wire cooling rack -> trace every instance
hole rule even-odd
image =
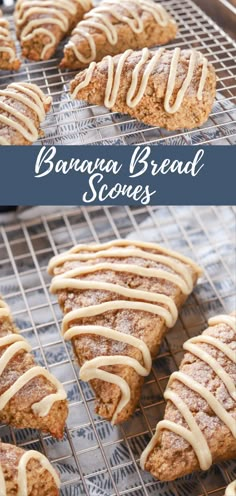
[[[70,412],[64,437],[61,442],[28,429],[21,431],[4,426],[0,427],[0,437],[2,441],[14,443],[27,449],[36,449],[45,453],[61,474],[62,485],[61,496],[150,496],[223,496],[227,484],[236,477],[236,462],[228,462],[215,466],[207,472],[194,474],[172,483],[160,483],[139,468],[140,454],[148,442],[158,420],[163,416],[164,406],[163,392],[166,386],[170,373],[177,369],[183,354],[182,343],[189,337],[202,332],[209,317],[218,313],[232,311],[235,306],[235,242],[236,232],[235,211],[230,207],[141,207],[137,208],[121,207],[82,207],[63,211],[57,214],[0,229],[0,290],[13,312],[17,324],[32,346],[38,362],[47,368],[63,382],[68,394]],[[60,335],[61,313],[55,296],[49,295],[50,278],[45,271],[50,257],[80,242],[102,242],[119,237],[135,238],[158,242],[193,257],[204,269],[204,275],[182,310],[176,326],[168,332],[157,357],[154,361],[151,375],[147,379],[139,406],[132,419],[118,427],[114,427],[94,414],[94,397],[89,385],[78,380],[78,367],[73,360],[70,344],[63,343]]]
[[[227,145],[236,143],[236,85],[235,81],[236,71],[236,43],[194,4],[193,0],[163,0],[162,3],[178,22],[179,30],[176,40],[169,45],[170,47],[195,48],[202,51],[215,66],[218,79],[217,88],[217,98],[209,119],[204,126],[196,130],[187,131],[171,132],[159,128],[147,126],[125,115],[107,111],[104,107],[89,106],[84,102],[73,102],[68,93],[68,83],[74,77],[75,73],[59,69],[58,65],[62,55],[63,43],[59,48],[55,58],[47,62],[31,63],[24,63],[18,74],[0,73],[0,86],[2,90],[9,82],[27,80],[37,84],[47,93],[53,97],[53,108],[44,125],[45,136],[39,140],[38,144],[136,144],[144,143],[161,144],[214,144]],[[13,19],[9,17],[10,23],[13,30]]]

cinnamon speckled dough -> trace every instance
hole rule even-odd
[[[80,325],[99,325],[111,328],[143,339],[147,345],[153,357],[157,354],[162,340],[167,330],[163,317],[142,311],[126,309],[122,310],[112,310],[96,317],[84,318],[79,320]],[[98,272],[78,277],[82,280],[103,281],[121,285],[128,288],[146,290],[171,296],[179,309],[187,298],[176,285],[168,281],[157,278],[149,278],[127,273],[102,270]],[[138,349],[126,344],[108,339],[104,337],[92,335],[81,336],[72,339],[74,351],[81,367],[87,361],[99,356],[108,355],[125,355],[134,358],[142,364],[142,354]],[[62,311],[66,314],[72,310],[87,306],[115,300],[129,299],[108,291],[94,290],[84,290],[78,291],[73,289],[58,291],[58,298]],[[114,420],[116,424],[126,421],[133,413],[139,401],[144,380],[132,367],[120,365],[113,365],[102,369],[118,375],[126,380],[131,392],[131,399]],[[111,421],[121,397],[119,386],[95,378],[90,382],[95,393],[96,399],[96,413]],[[88,265],[109,262],[114,263],[137,264],[141,267],[163,268],[173,272],[169,267],[164,267],[159,263],[134,257],[120,258],[109,258],[109,253],[106,258],[97,258],[89,261]],[[53,271],[55,275],[80,266],[86,266],[87,262],[74,261],[65,263]],[[195,285],[198,276],[191,266],[186,265]],[[73,326],[78,323],[73,320]],[[158,253],[158,249],[151,252]],[[134,246],[130,241],[130,247]]]
[[[23,102],[19,101],[14,98],[14,93],[19,94],[21,91],[21,83],[19,83],[17,88],[11,84],[5,89],[9,90],[10,89],[13,93],[11,97],[4,94],[4,90],[0,97],[0,103],[2,102],[8,105],[24,116],[25,116],[31,120],[33,125],[37,128],[38,132],[38,137],[43,134],[40,128],[40,124],[38,116],[36,112],[31,108]],[[14,128],[7,123],[1,122],[0,118],[0,142],[1,144],[1,139],[6,140],[8,145],[31,145],[32,141],[23,136],[19,130]],[[42,94],[40,98],[44,108],[45,113],[49,112],[51,105],[51,97]],[[15,122],[23,124],[18,117],[15,117],[6,110],[3,110],[0,104],[0,114],[4,115],[5,117],[13,119]],[[37,85],[31,85],[33,89],[37,90]],[[33,102],[35,101],[29,96],[26,97]]]
[[[60,41],[66,36],[68,36],[77,23],[81,20],[86,12],[92,8],[92,4],[90,0],[82,0],[87,2],[87,8],[83,8],[83,2],[80,0],[70,0],[71,4],[75,6],[75,15],[68,12],[58,0],[51,0],[51,6],[46,5],[47,12],[47,16],[58,18],[56,15],[57,10],[60,14],[65,14],[68,21],[68,28],[66,31],[59,25],[44,21],[45,14],[33,14],[26,18],[24,22],[19,24],[28,9],[34,7],[34,0],[30,6],[28,2],[21,12],[19,10],[23,0],[17,0],[15,10],[15,20],[17,32],[17,35],[21,43],[22,55],[26,58],[36,61],[50,59],[54,54]],[[48,33],[36,32],[34,35],[27,39],[22,39],[22,31],[28,25],[26,24],[33,20],[43,20],[39,27],[42,27],[50,32]],[[55,41],[46,51],[46,52],[42,57],[42,52],[47,44],[51,42],[50,33],[54,35]],[[40,5],[42,5],[48,0],[40,0]]]
[[[158,442],[148,457],[145,467],[156,478],[167,481],[182,477],[200,468],[199,463],[191,446],[181,437],[167,430],[163,430],[160,434]],[[203,399],[196,393],[178,381],[174,380],[171,387],[187,404],[205,435],[212,454],[213,463],[215,463],[236,457],[236,440],[226,426],[214,413],[204,399]],[[205,385],[210,392],[218,398],[229,413],[236,419],[236,405],[219,378],[209,366],[191,353],[187,352],[180,366],[180,371],[184,372],[195,379],[198,382]],[[207,328],[203,334],[218,338],[221,342],[229,344],[231,348],[236,350],[236,336],[234,330],[225,324],[221,324]],[[222,352],[206,343],[201,343],[201,347],[213,356],[231,377],[236,382],[236,366]],[[172,403],[168,400],[164,418],[186,427],[187,425],[181,414]]]
[[[31,459],[27,465],[27,482],[28,496],[59,496],[59,490],[51,474],[41,466],[40,461]],[[18,473],[18,466],[21,459],[25,452],[24,450],[18,447],[0,442],[0,465],[2,469],[6,485],[6,496],[18,496],[18,483],[17,479]]]
[[[122,2],[114,1],[115,8],[118,13],[127,15],[127,11],[125,11],[125,6],[130,7],[134,12],[142,20],[144,29],[141,33],[135,33],[128,24],[120,21],[113,17],[111,13],[108,16],[109,21],[114,25],[117,33],[117,44],[111,44],[106,35],[102,30],[92,26],[86,28],[86,32],[90,34],[96,46],[96,56],[93,60],[98,62],[107,55],[115,55],[123,52],[128,48],[135,50],[145,47],[150,47],[156,45],[160,45],[168,43],[176,37],[177,29],[177,25],[169,14],[167,25],[163,26],[156,22],[155,18],[150,11],[145,11],[142,6],[127,0]],[[76,33],[72,34],[71,41],[64,47],[64,56],[61,63],[62,67],[75,70],[84,68],[89,65],[78,59],[71,45],[74,44],[79,51],[88,59],[91,55],[91,48],[86,37]],[[89,12],[89,16],[96,12],[96,8]],[[95,16],[90,19],[95,22],[99,21]],[[79,22],[78,27],[81,27]]]
[[[142,98],[138,104],[133,108],[129,107],[126,102],[127,94],[131,84],[132,72],[140,60],[141,56],[141,52],[134,52],[126,59],[121,75],[121,81],[117,97],[115,103],[110,110],[125,113],[149,125],[162,127],[171,130],[176,130],[184,128],[191,129],[201,126],[207,119],[212,108],[216,92],[216,80],[215,71],[212,65],[208,63],[207,77],[203,92],[202,100],[198,101],[197,94],[202,72],[202,62],[199,54],[198,57],[198,62],[195,68],[193,78],[187,90],[182,103],[178,111],[172,114],[167,112],[164,107],[164,103],[171,63],[173,56],[173,50],[165,50],[161,56],[159,61],[150,75],[146,89]],[[88,85],[81,89],[76,95],[76,99],[85,100],[92,104],[104,105],[105,95],[108,78],[108,62],[106,58],[97,64],[93,72],[91,80]],[[172,104],[176,101],[177,94],[185,79],[188,71],[191,50],[182,50],[177,69],[177,73],[173,93],[170,103]],[[86,70],[79,73],[71,83],[71,93],[73,93],[79,83],[85,80]],[[139,75],[138,84],[140,84],[146,65],[146,63],[142,68]],[[115,66],[116,68],[121,55],[117,55],[114,59]],[[151,50],[149,60],[154,56],[155,52]]]
[[[18,391],[0,412],[0,421],[14,426],[18,428],[31,428],[38,429],[42,431],[50,433],[57,438],[62,438],[66,419],[68,414],[68,408],[66,400],[54,402],[47,416],[41,417],[32,412],[31,405],[38,402],[45,397],[56,392],[55,386],[42,376],[38,376],[31,380],[22,388]],[[24,372],[37,365],[32,354],[23,350],[17,353],[10,361],[0,376],[0,397]],[[10,317],[0,317],[0,338],[15,333],[19,332]],[[6,350],[6,346],[0,348],[0,358]]]
[[[0,8],[0,70],[10,70],[17,71],[20,67],[21,63],[16,54],[16,49],[15,44],[12,38],[10,33],[8,21],[4,19]]]

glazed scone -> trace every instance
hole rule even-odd
[[[226,496],[236,496],[236,480],[232,482],[227,486],[226,490],[225,495]]]
[[[37,85],[28,83],[12,83],[4,90],[0,90],[0,145],[30,145],[37,140],[41,133],[40,124],[44,121],[46,114],[50,110],[52,101],[51,97],[45,95]]]
[[[21,63],[16,54],[16,47],[10,33],[9,24],[7,20],[3,18],[3,14],[0,8],[0,70],[10,70],[17,71],[20,67]]]
[[[96,413],[115,424],[125,421],[132,415],[139,401],[144,378],[151,371],[152,357],[157,354],[160,344],[167,329],[173,326],[178,316],[178,310],[191,292],[200,272],[199,267],[189,259],[155,244],[136,241],[118,240],[109,243],[94,245],[78,245],[67,252],[52,259],[49,265],[49,273],[55,276],[51,285],[51,292],[57,294],[60,306],[65,314],[61,331],[67,341],[71,338],[75,354],[81,367],[80,379],[90,381],[96,397]]]
[[[0,492],[1,496],[59,496],[60,481],[56,471],[55,470],[44,455],[36,451],[26,451],[18,447],[0,442]]]
[[[164,420],[158,423],[156,433],[141,457],[141,466],[151,473],[156,478],[167,481],[182,477],[196,470],[208,470],[213,463],[222,461],[236,457],[236,391],[235,387],[236,373],[236,316],[220,315],[209,320],[209,327],[200,335],[191,339],[184,344],[186,353],[180,366],[180,371],[172,374],[164,396],[167,401]]]
[[[68,409],[65,390],[57,379],[43,368],[37,365],[31,352],[31,347],[23,337],[19,333],[13,322],[8,306],[0,298],[0,421],[14,426],[18,428],[31,428],[38,429],[51,434],[57,438],[62,438],[64,431],[65,422],[68,414]]]
[[[69,35],[78,22],[82,19],[84,14],[92,8],[91,0],[30,0],[17,0],[15,10],[15,22],[17,31],[17,35],[21,44],[23,56],[34,61],[47,60],[53,56],[59,43],[64,37]]]
[[[61,63],[62,67],[69,68],[74,70],[84,68],[88,66],[90,62],[95,61],[97,62],[107,55],[115,55],[123,52],[129,48],[135,50],[145,47],[150,47],[155,45],[165,44],[175,38],[177,31],[177,26],[174,20],[160,4],[150,0],[114,0],[103,0],[100,4],[85,15],[83,20],[76,27],[69,42],[65,47],[64,52],[64,57]]]
[[[145,48],[138,53],[128,49],[124,54],[113,57],[107,56],[99,63],[92,62],[89,68],[79,73],[71,84],[71,94],[73,99],[85,100],[92,104],[103,105],[112,111],[125,113],[149,125],[162,127],[172,131],[184,128],[192,129],[202,125],[207,119],[212,108],[216,92],[216,78],[214,68],[201,53],[194,50],[181,50],[177,47],[174,51],[161,48],[157,51],[151,51]]]

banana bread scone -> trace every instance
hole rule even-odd
[[[55,276],[51,286],[51,292],[57,293],[60,306],[65,314],[62,329],[65,340],[72,340],[74,351],[81,367],[80,379],[90,381],[96,397],[96,413],[116,424],[127,420],[134,411],[139,401],[144,378],[149,374],[153,357],[158,351],[162,339],[167,329],[173,326],[178,316],[178,310],[191,292],[200,272],[199,267],[189,259],[155,244],[136,241],[118,240],[104,244],[76,246],[69,251],[52,259],[49,265],[49,273]]]
[[[60,41],[66,36],[70,34],[72,30],[83,17],[84,13],[92,8],[91,0],[30,0],[17,0],[15,11],[15,20],[18,38],[20,39],[23,56],[34,61],[47,60],[51,58],[54,54]]]
[[[62,67],[69,68],[74,70],[84,68],[88,66],[90,62],[94,61],[98,62],[106,55],[115,55],[123,52],[129,48],[134,50],[159,44],[165,44],[175,38],[177,30],[177,26],[174,20],[160,4],[150,0],[114,0],[103,0],[100,4],[85,15],[83,20],[76,27],[69,42],[65,47],[64,52],[64,57],[61,63]]]
[[[13,322],[8,306],[0,298],[0,421],[4,423],[10,424],[18,428],[32,428],[51,433],[55,437],[60,439],[63,435],[65,422],[68,414],[68,409],[65,390],[57,379],[43,368],[37,365],[31,352],[31,347],[23,337],[19,333]]]
[[[13,445],[2,443],[0,441],[0,492],[1,496],[59,496],[60,481],[56,471],[44,455],[34,450],[26,451]]]
[[[0,90],[0,145],[30,145],[37,140],[41,133],[40,126],[51,107],[51,97],[45,95],[37,85],[28,83],[12,83],[4,90]]]
[[[159,479],[167,481],[182,477],[196,470],[207,470],[214,463],[236,457],[236,391],[235,387],[236,373],[236,316],[220,315],[209,320],[209,326],[202,334],[187,341],[184,345],[186,353],[180,366],[180,371],[172,374],[164,396],[167,402],[164,420],[158,423],[156,433],[141,456],[141,466]]]
[[[3,14],[0,8],[0,70],[10,70],[17,71],[20,67],[21,63],[16,54],[16,49],[15,44],[11,36],[9,28],[9,24],[7,20],[3,18]]]
[[[227,486],[226,490],[225,495],[226,496],[236,496],[236,480],[232,482]]]
[[[104,105],[113,111],[126,113],[149,125],[162,127],[172,130],[184,128],[190,129],[200,126],[207,120],[213,104],[216,92],[216,78],[214,68],[201,53],[194,50],[181,50],[177,47],[174,51],[161,48],[157,51],[151,51],[146,48],[139,52],[128,50],[123,54],[113,57],[107,56],[99,63],[92,62],[89,68],[79,73],[71,83],[71,94],[73,99],[85,100],[93,104]]]

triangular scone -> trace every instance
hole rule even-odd
[[[18,447],[0,442],[0,492],[1,496],[59,496],[60,480],[55,470],[44,455],[36,451],[26,451]]]
[[[91,0],[32,0],[17,0],[15,10],[15,19],[17,34],[21,44],[23,56],[34,61],[50,59],[54,54],[60,41],[66,36],[69,35],[76,24],[82,19],[84,14],[92,8]]]
[[[107,55],[115,55],[123,52],[129,48],[135,50],[146,47],[157,45],[165,44],[175,38],[177,31],[176,23],[163,7],[152,0],[110,0],[103,0],[98,6],[91,10],[77,26],[73,32],[69,43],[65,46],[64,55],[61,66],[75,70],[87,67],[92,60],[97,62]]]
[[[168,50],[161,48],[157,51],[151,51],[146,48],[138,52],[127,50],[124,54],[113,57],[108,56],[98,63],[92,62],[89,68],[79,73],[71,83],[71,94],[73,99],[85,100],[92,104],[103,105],[113,111],[125,113],[149,125],[163,127],[173,131],[182,128],[195,128],[201,125],[207,120],[214,101],[216,90],[216,78],[214,68],[201,53],[194,50],[182,50],[178,47],[174,50]]]
[[[66,340],[72,339],[75,354],[81,367],[80,378],[86,381],[90,380],[96,396],[96,413],[116,424],[127,420],[134,411],[139,400],[144,379],[150,372],[152,359],[156,354],[167,328],[173,326],[178,316],[178,310],[191,292],[200,272],[200,268],[189,259],[155,244],[136,241],[117,240],[106,244],[76,246],[69,251],[52,259],[49,265],[49,273],[55,276],[51,286],[51,292],[58,294],[59,303],[65,315],[63,322],[62,331]]]
[[[20,67],[21,63],[16,54],[16,49],[15,44],[12,38],[10,33],[9,24],[7,20],[3,18],[3,14],[0,8],[0,70],[13,70],[17,71]]]
[[[0,145],[30,145],[37,140],[42,131],[40,126],[50,109],[52,100],[50,96],[44,94],[40,88],[37,85],[26,82],[27,83],[21,82],[17,83],[12,83],[5,89],[0,91]]]
[[[236,496],[236,480],[235,480],[229,484],[226,489],[225,496]]]
[[[200,469],[206,470],[214,463],[236,457],[236,391],[235,387],[236,373],[236,320],[235,316],[220,315],[209,320],[209,327],[200,335],[191,339],[184,344],[184,348],[187,352],[180,366],[180,371],[172,374],[164,396],[167,402],[164,420],[158,423],[156,433],[141,457],[141,466],[150,472],[154,476],[161,480],[173,480]]]
[[[13,322],[8,306],[0,299],[0,421],[14,426],[18,428],[32,428],[51,433],[55,438],[61,438],[63,435],[65,423],[68,413],[66,394],[63,387],[56,378],[42,367],[38,366],[35,361],[33,356],[30,352],[31,348],[27,342],[19,333]]]

